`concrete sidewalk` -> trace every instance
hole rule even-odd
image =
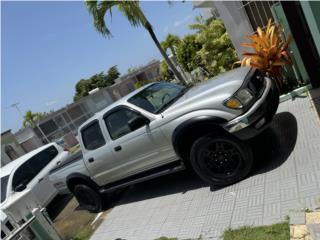
[[[234,228],[246,225],[261,225],[274,223],[284,220],[289,213],[303,208],[313,209],[320,206],[320,122],[309,97],[299,98],[281,103],[271,128],[253,141],[256,165],[250,177],[234,185],[220,189],[213,189],[206,185],[195,176],[185,173],[180,173],[162,177],[145,183],[139,184],[129,190],[119,204],[112,211],[92,236],[91,240],[113,240],[117,238],[131,240],[151,240],[161,236],[184,238],[196,238],[202,235],[203,239],[218,239],[226,228],[230,227]]]

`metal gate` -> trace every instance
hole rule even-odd
[[[242,1],[242,9],[244,9],[249,22],[251,25],[254,32],[256,31],[257,27],[265,28],[267,24],[270,18],[273,22],[276,22],[283,28],[285,33],[283,37],[286,39],[290,33],[290,29],[284,14],[281,6],[280,1]],[[289,47],[289,52],[293,61],[293,65],[283,67],[283,76],[282,81],[286,84],[286,89],[283,89],[284,93],[292,90],[295,88],[305,85],[309,83],[309,79],[304,67],[299,51],[294,41],[292,41]]]
[[[9,234],[1,230],[1,239],[6,240],[61,240],[61,238],[47,215],[44,208],[40,210],[39,208],[35,208],[29,216],[27,216],[28,220],[26,221],[22,220],[19,227]]]

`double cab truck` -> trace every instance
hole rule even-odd
[[[210,184],[222,186],[232,184],[242,179],[249,173],[253,163],[253,154],[247,140],[262,132],[268,126],[276,112],[279,102],[279,95],[271,79],[251,68],[238,68],[189,88],[175,84],[163,82],[154,82],[137,89],[96,114],[79,127],[78,132],[81,151],[80,155],[52,172],[50,178],[59,191],[68,191],[74,194],[81,206],[93,212],[101,211],[102,203],[101,194],[106,193],[115,189],[188,168],[193,169],[200,178]]]

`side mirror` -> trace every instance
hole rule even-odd
[[[22,183],[20,184],[19,185],[15,187],[14,191],[16,192],[20,192],[24,190],[25,188],[26,190],[26,185]]]
[[[150,120],[142,116],[137,116],[133,118],[128,122],[129,128],[133,131],[145,125],[149,124]]]

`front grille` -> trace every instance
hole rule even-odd
[[[264,81],[264,76],[260,73],[257,70],[249,81],[248,83],[248,87],[251,91],[255,97],[259,98],[262,94],[265,86]]]

